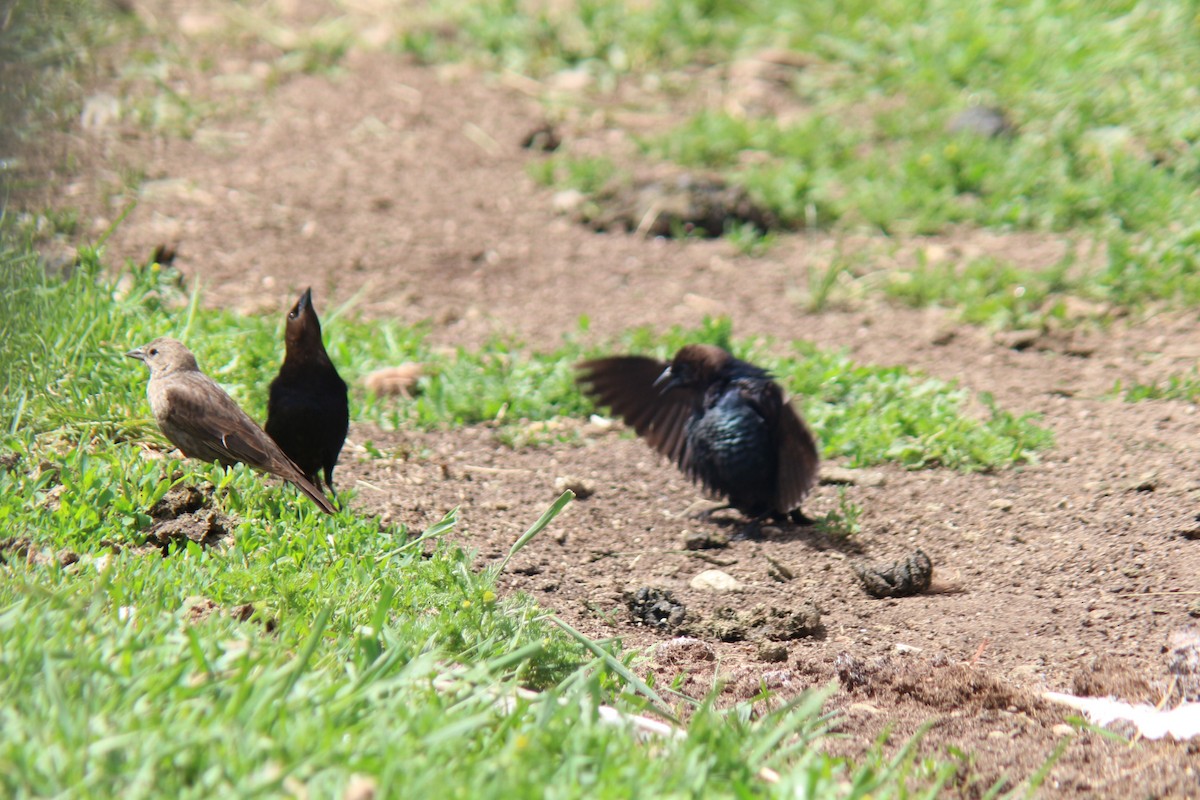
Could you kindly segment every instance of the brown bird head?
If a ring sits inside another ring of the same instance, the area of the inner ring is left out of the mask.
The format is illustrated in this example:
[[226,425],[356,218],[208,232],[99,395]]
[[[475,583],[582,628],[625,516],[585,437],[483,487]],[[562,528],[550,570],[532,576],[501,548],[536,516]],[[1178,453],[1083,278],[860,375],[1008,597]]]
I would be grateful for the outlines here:
[[198,365],[193,354],[180,341],[167,337],[160,337],[143,346],[127,352],[126,356],[143,361],[150,370],[151,377],[158,377],[180,372],[198,371]]
[[301,295],[287,315],[285,337],[286,359],[305,361],[315,359],[328,361],[322,340],[320,322],[312,304],[311,288],[307,288]]
[[672,362],[653,384],[664,393],[676,388],[704,390],[733,359],[732,355],[720,347],[704,344],[692,344],[684,347],[677,352]]

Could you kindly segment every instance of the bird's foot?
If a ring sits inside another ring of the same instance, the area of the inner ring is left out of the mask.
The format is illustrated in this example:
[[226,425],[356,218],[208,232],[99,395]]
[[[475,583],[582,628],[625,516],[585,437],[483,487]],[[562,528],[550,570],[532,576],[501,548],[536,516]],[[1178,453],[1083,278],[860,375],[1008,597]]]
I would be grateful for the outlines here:
[[788,513],[785,517],[787,520],[796,525],[808,526],[816,524],[816,520],[813,519],[804,514],[801,510],[797,508]]

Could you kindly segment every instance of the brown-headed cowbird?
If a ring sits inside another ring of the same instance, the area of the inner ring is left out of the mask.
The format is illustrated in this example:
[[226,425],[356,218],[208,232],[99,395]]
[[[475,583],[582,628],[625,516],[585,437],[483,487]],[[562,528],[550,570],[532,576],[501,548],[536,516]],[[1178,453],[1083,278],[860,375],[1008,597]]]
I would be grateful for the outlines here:
[[804,521],[797,507],[816,481],[819,457],[814,438],[769,373],[713,345],[694,344],[683,347],[669,364],[645,357],[624,355],[580,363],[578,381],[598,404],[608,406],[652,446],[676,463],[685,473],[713,493],[728,499],[728,504],[758,522],[769,517]]
[[162,432],[185,456],[209,462],[218,461],[226,468],[240,462],[293,483],[326,513],[334,514],[334,508],[317,487],[313,485],[279,447],[234,401],[216,382],[199,370],[195,357],[180,341],[163,337],[130,351],[126,355],[144,362],[151,372],[147,392],[152,411]]
[[332,491],[332,475],[348,430],[349,414],[347,388],[331,361],[323,345],[320,323],[311,302],[311,289],[306,289],[288,314],[285,333],[285,357],[278,375],[270,385],[266,430],[313,484],[320,486],[319,472],[323,470],[326,483]]

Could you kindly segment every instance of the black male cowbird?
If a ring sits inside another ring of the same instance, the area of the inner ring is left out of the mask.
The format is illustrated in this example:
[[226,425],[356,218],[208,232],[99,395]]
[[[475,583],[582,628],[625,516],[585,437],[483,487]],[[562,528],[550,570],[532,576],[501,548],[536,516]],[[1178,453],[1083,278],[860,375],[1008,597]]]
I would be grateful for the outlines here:
[[754,524],[766,518],[804,520],[797,507],[816,481],[819,456],[813,437],[768,371],[736,358],[717,346],[697,344],[683,347],[669,364],[645,357],[624,355],[580,363],[578,381],[598,404],[608,406],[652,446],[676,463],[685,473],[713,493],[728,499],[728,505],[751,517]]
[[209,462],[218,461],[226,468],[240,462],[293,483],[326,513],[334,514],[334,508],[320,491],[284,453],[280,448],[235,402],[216,382],[199,370],[195,357],[180,341],[163,337],[130,351],[126,355],[144,362],[150,370],[147,392],[152,411],[162,432],[185,456]]
[[323,470],[325,482],[332,491],[332,475],[347,433],[349,417],[347,387],[332,363],[323,345],[320,323],[311,301],[311,289],[306,289],[288,314],[285,333],[285,357],[278,375],[270,385],[266,430],[313,484],[320,486],[319,472]]

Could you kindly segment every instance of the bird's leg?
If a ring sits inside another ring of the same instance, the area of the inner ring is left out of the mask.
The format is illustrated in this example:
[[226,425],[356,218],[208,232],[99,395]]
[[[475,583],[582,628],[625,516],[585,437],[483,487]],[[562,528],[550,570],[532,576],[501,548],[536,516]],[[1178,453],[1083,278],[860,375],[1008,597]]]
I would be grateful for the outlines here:
[[801,525],[805,526],[814,525],[817,521],[805,515],[798,507],[785,515],[785,519],[797,525]]
[[[325,486],[333,498],[334,505],[340,510],[342,509],[342,502],[338,493],[332,482],[332,469],[324,469]],[[319,482],[317,485],[320,486]]]

